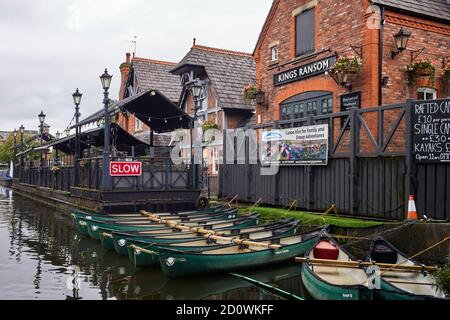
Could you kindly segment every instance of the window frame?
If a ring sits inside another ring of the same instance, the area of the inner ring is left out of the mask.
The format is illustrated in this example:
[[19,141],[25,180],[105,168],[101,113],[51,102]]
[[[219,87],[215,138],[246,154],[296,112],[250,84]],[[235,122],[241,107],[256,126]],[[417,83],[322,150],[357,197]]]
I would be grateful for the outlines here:
[[[295,58],[296,58],[307,55],[312,54],[316,51],[316,8],[315,6],[311,6],[306,8],[299,12],[294,15],[294,54]],[[314,16],[313,17],[313,24],[312,28],[313,34],[312,38],[313,40],[313,45],[311,49],[300,53],[298,49],[298,24],[301,15],[308,11],[312,11]]]
[[[437,90],[432,88],[422,87],[418,87],[416,91],[416,94],[418,94],[420,93],[424,95],[424,99],[419,99],[419,98],[417,95],[418,100],[424,100],[422,101],[432,100],[436,100],[437,98]],[[427,99],[426,95],[429,94],[430,92],[433,96],[432,99]]]
[[[278,45],[275,45],[270,48],[271,52],[271,63],[275,63],[278,62],[279,58],[279,52]],[[274,51],[275,53],[276,59],[274,59]]]

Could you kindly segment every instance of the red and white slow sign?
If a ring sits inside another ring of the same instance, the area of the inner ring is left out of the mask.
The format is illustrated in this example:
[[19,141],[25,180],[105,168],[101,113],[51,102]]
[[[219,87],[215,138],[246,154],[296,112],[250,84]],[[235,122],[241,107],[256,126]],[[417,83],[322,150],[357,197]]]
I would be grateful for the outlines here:
[[142,172],[142,163],[140,162],[111,162],[110,165],[110,175],[113,176],[141,176]]

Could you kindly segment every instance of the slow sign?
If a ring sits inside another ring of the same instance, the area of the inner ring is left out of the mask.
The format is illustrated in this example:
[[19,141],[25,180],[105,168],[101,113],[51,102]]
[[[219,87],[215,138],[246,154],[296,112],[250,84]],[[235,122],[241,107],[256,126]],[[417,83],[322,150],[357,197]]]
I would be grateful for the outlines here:
[[450,99],[443,100],[421,101],[416,101],[412,103],[413,113],[413,152],[416,162],[423,163],[450,163]]
[[142,172],[142,163],[140,162],[111,162],[110,165],[110,175],[113,176],[141,176]]

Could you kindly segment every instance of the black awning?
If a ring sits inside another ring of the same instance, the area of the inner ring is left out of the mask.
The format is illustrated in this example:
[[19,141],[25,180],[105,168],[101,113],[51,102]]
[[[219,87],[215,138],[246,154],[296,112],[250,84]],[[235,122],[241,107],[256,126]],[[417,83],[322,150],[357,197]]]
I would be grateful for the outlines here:
[[[137,139],[124,130],[119,124],[111,124],[111,138],[110,142],[118,151],[131,153],[132,147],[135,147],[135,154],[144,154],[145,149],[149,145]],[[103,147],[104,143],[104,127],[99,127],[85,131],[80,134],[80,147],[82,151],[91,147]],[[35,148],[34,151],[42,151],[47,150],[52,147],[67,154],[75,154],[75,144],[76,136],[72,135],[58,140],[55,140],[51,142]]]

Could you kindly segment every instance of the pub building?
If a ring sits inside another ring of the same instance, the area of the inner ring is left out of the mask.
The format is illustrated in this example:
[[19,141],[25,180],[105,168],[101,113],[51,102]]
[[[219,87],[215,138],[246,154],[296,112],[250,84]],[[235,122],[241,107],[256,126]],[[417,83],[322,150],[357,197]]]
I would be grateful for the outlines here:
[[[243,98],[242,91],[244,86],[255,82],[255,65],[253,57],[250,53],[246,53],[204,46],[196,44],[194,39],[193,45],[186,55],[177,63],[137,57],[126,54],[126,61],[120,65],[121,77],[120,100],[125,99],[145,90],[151,88],[157,89],[180,108],[190,115],[194,116],[194,106],[192,97],[187,85],[190,81],[198,78],[205,82],[204,98],[197,113],[197,121],[199,126],[207,125],[221,129],[237,128],[248,121],[254,114],[255,103],[251,101],[247,101]],[[150,144],[149,140],[151,129],[132,114],[118,113],[118,121],[127,132]],[[219,159],[222,153],[221,142],[207,149],[207,143],[203,143],[203,160],[205,168],[210,178],[217,180],[219,171]],[[153,135],[154,144],[167,146],[170,141],[170,135]]]
[[[257,105],[255,124],[266,129],[273,127],[274,122],[343,111],[353,108],[366,108],[389,104],[403,103],[408,99],[437,99],[450,96],[449,81],[444,75],[444,68],[450,66],[450,4],[444,0],[403,1],[399,0],[281,0],[274,0],[257,42],[254,52],[258,90],[266,95],[264,101]],[[427,76],[409,77],[405,67],[429,60],[435,69]],[[336,62],[345,57],[360,64],[358,71],[350,70],[332,73]]]

